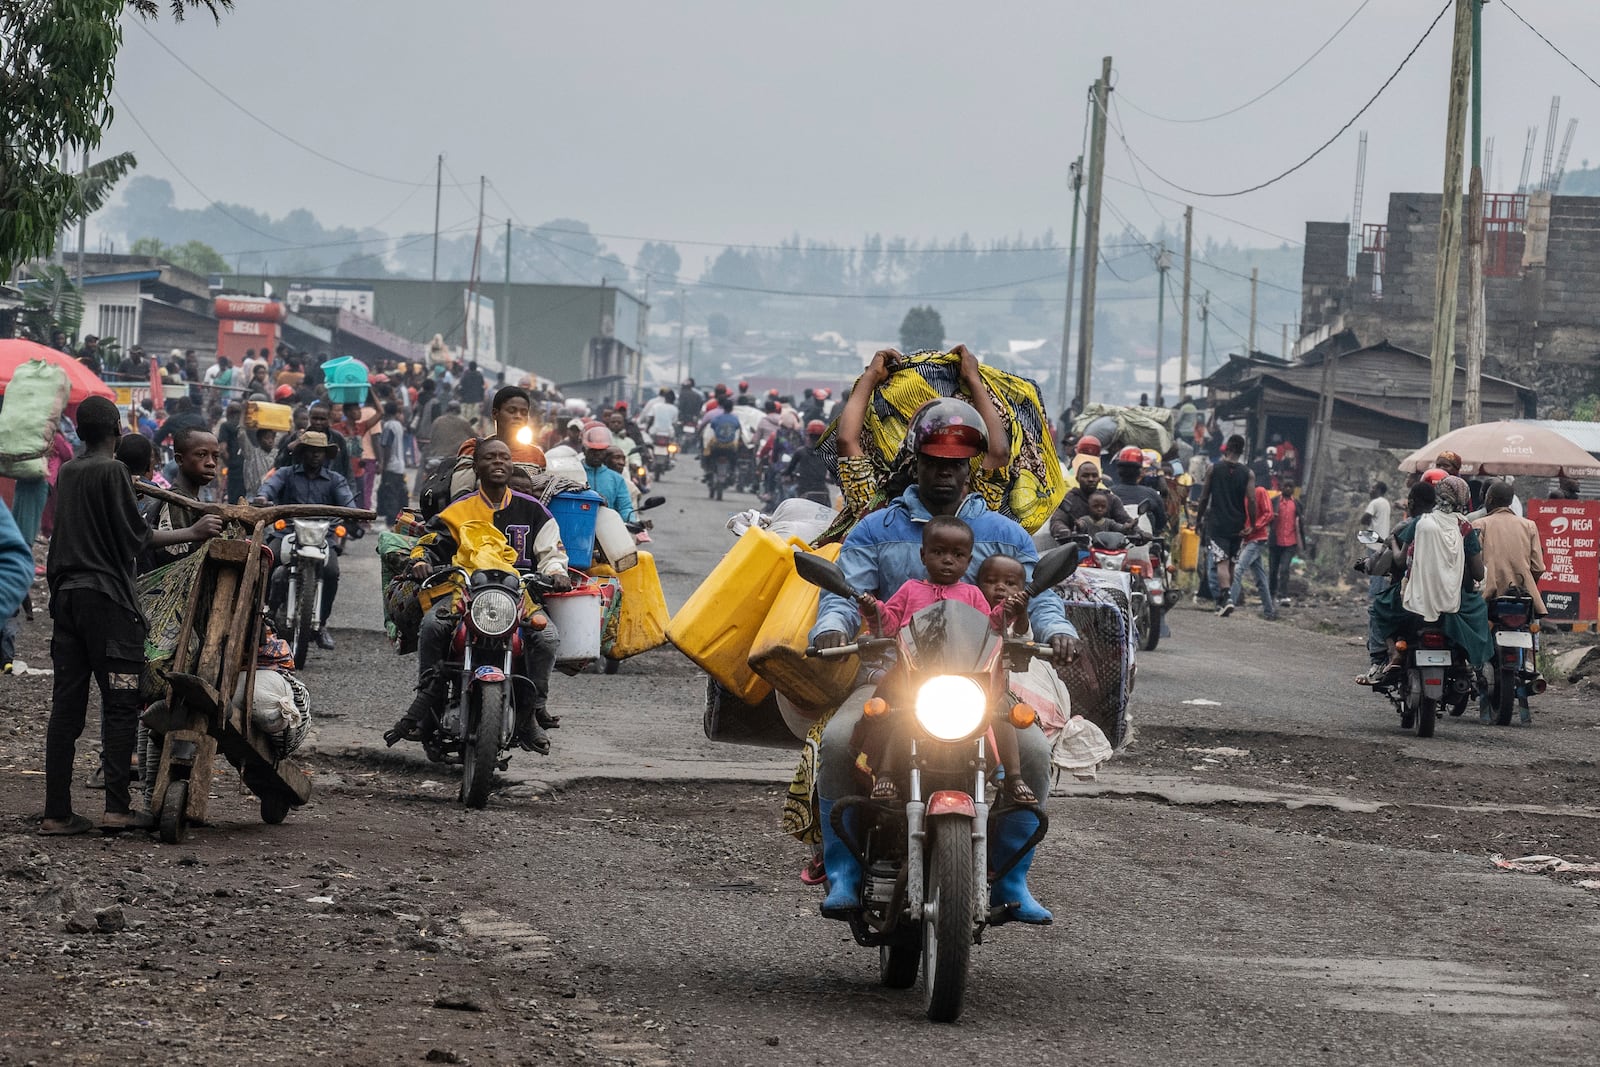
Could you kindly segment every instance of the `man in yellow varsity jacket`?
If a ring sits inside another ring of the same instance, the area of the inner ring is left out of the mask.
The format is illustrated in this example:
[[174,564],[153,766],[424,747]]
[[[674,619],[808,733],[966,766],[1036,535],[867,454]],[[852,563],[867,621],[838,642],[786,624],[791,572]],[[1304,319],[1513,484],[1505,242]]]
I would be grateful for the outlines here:
[[[478,441],[473,458],[478,489],[457,499],[432,518],[411,554],[414,576],[420,581],[436,569],[456,562],[464,525],[475,520],[493,523],[515,552],[518,572],[543,574],[558,592],[571,589],[566,556],[556,521],[538,499],[511,490],[510,481],[515,469],[509,447],[495,438]],[[460,618],[459,597],[450,594],[435,602],[425,615],[419,630],[417,697],[386,737],[391,745],[399,740],[420,741],[433,727],[442,708],[446,679],[438,669]],[[537,694],[529,706],[517,700],[517,738],[522,748],[547,754],[550,742],[540,721],[552,723],[546,710],[550,675],[559,647],[559,634],[549,621],[541,630],[524,630],[525,671]]]

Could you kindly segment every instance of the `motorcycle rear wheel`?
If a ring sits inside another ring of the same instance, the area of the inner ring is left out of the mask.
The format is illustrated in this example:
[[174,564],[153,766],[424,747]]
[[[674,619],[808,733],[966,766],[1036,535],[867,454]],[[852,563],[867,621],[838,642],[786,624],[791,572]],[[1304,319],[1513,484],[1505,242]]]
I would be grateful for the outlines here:
[[925,1013],[931,1022],[955,1022],[962,1012],[973,938],[974,891],[971,827],[959,819],[935,821],[929,835],[933,839],[927,884],[934,915],[923,923],[922,953],[925,989]]
[[1159,644],[1161,636],[1161,624],[1162,612],[1147,601],[1141,610],[1137,624],[1140,628],[1140,643],[1139,647],[1141,651],[1154,651]]
[[1422,697],[1417,711],[1416,726],[1416,733],[1419,738],[1429,738],[1434,735],[1435,727],[1438,717],[1441,702],[1432,698]]
[[504,683],[484,682],[475,687],[478,710],[474,727],[463,749],[463,772],[460,794],[461,802],[470,809],[481,809],[486,806],[499,751],[501,733],[506,707]]
[[293,642],[293,657],[295,668],[299,670],[304,668],[310,647],[316,636],[314,628],[316,585],[313,575],[305,574],[297,594],[295,624]]
[[1495,693],[1496,713],[1496,724],[1500,726],[1508,726],[1512,723],[1517,685],[1517,672],[1511,669],[1502,669],[1497,672],[1497,684]]

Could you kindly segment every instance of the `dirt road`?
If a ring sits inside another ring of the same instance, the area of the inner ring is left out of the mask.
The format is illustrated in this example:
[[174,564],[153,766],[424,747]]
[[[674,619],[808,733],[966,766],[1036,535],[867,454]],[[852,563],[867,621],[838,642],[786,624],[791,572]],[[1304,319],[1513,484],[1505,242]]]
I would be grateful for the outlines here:
[[[557,679],[554,702],[565,716],[551,758],[519,756],[485,813],[458,810],[454,777],[378,740],[407,694],[414,662],[393,657],[376,633],[376,568],[361,542],[347,556],[333,654],[318,655],[304,674],[317,702],[313,804],[266,828],[231,774],[218,774],[212,824],[174,848],[144,837],[36,839],[49,677],[6,678],[0,703],[0,982],[9,1010],[0,1025],[0,1063],[180,1062],[837,1064],[1014,1063],[1406,1063],[1593,1062],[1600,1033],[1593,951],[1600,893],[1577,885],[1600,874],[1535,875],[1496,871],[1490,854],[1600,859],[1600,725],[1586,693],[1552,693],[1537,705],[1533,729],[1498,729],[1450,719],[1429,743],[1399,734],[1381,702],[1347,684],[1363,656],[1344,636],[1182,610],[1173,637],[1140,663],[1135,746],[1100,779],[1053,801],[1053,828],[1032,880],[1058,918],[1050,929],[998,929],[975,952],[974,991],[959,1027],[926,1024],[916,994],[880,990],[873,956],[816,914],[817,895],[796,880],[801,852],[776,826],[791,753],[711,744],[698,732],[702,676],[667,650],[626,663],[620,675]],[[734,503],[709,505],[681,475],[665,486],[680,496],[659,514],[659,554],[674,607],[731,541],[718,527]],[[23,628],[22,658],[44,663],[47,622]],[[97,795],[80,791],[80,810],[96,814]]]

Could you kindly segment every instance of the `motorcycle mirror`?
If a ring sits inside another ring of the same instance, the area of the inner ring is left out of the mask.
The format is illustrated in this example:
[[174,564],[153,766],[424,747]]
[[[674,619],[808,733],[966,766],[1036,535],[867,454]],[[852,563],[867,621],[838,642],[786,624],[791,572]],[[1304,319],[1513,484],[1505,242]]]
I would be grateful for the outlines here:
[[1360,543],[1366,545],[1374,545],[1379,543],[1379,538],[1375,531],[1368,529],[1363,529],[1358,532],[1357,536]]
[[1080,554],[1075,546],[1063,546],[1048,551],[1041,556],[1035,565],[1032,579],[1026,591],[1029,596],[1033,597],[1065,580],[1077,569]]
[[655,495],[645,498],[641,505],[635,511],[652,509],[662,505],[666,502],[666,498],[661,495]]
[[843,597],[854,599],[859,596],[859,591],[854,588],[836,564],[813,553],[798,551],[793,554],[796,571],[802,579],[827,591]]

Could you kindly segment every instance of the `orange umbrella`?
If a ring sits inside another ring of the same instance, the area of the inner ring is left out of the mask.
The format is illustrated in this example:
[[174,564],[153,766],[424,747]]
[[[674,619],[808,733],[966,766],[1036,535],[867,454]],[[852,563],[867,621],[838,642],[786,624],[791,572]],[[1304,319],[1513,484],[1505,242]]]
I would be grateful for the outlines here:
[[1454,452],[1462,458],[1462,475],[1523,475],[1553,477],[1563,474],[1574,478],[1600,476],[1600,461],[1575,443],[1556,432],[1539,426],[1509,421],[1501,421],[1459,428],[1437,439],[1405,458],[1400,465],[1402,472],[1423,471],[1435,466],[1434,461],[1442,452]]
[[115,392],[77,358],[36,342],[18,338],[0,340],[0,394],[3,394],[17,368],[30,360],[41,360],[60,366],[66,371],[71,389],[68,405],[76,405],[93,395],[115,400]]

